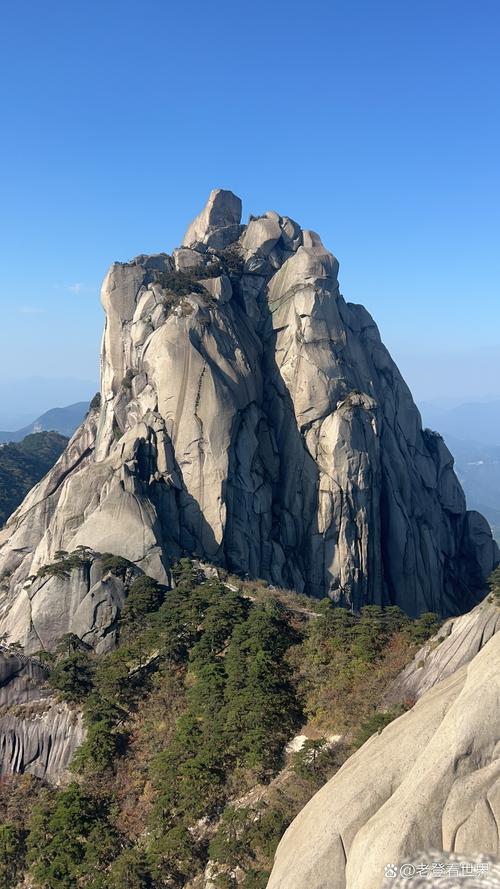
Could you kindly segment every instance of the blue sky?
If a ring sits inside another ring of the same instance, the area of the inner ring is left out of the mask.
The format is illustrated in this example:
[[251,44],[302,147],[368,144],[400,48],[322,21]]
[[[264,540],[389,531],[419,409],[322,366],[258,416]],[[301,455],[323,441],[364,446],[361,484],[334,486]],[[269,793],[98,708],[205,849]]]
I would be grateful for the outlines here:
[[231,188],[243,197],[245,215],[274,208],[317,230],[340,261],[342,290],[347,300],[364,303],[377,320],[384,339],[417,397],[499,395],[500,313],[500,113],[500,7],[496,0],[405,0],[309,2],[200,3],[178,4],[148,0],[6,2],[0,37],[1,152],[0,295],[2,318],[1,379],[37,376],[97,379],[102,316],[98,301],[98,288],[110,261],[173,248],[214,185]]

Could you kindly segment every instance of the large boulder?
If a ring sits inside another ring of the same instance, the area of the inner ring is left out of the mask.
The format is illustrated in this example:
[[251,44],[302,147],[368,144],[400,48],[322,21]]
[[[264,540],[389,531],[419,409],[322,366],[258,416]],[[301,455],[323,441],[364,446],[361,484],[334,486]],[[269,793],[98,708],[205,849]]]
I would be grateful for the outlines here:
[[8,613],[8,641],[20,641],[25,652],[31,654],[44,650],[53,651],[62,637],[68,634],[76,636],[98,653],[103,653],[113,648],[117,640],[119,616],[125,600],[131,580],[141,572],[133,563],[124,562],[118,573],[108,569],[106,558],[88,548],[82,548],[44,567],[26,580]]
[[241,199],[229,191],[221,189],[213,189],[207,203],[202,211],[189,226],[182,243],[182,247],[190,247],[202,244],[208,246],[223,247],[235,240],[240,232],[240,226],[242,207]]
[[381,889],[387,865],[416,861],[420,850],[441,850],[473,856],[480,852],[499,858],[500,788],[500,747],[498,736],[500,713],[500,635],[496,633],[469,663],[425,693],[414,707],[364,744],[303,809],[286,832],[279,845],[267,889]]

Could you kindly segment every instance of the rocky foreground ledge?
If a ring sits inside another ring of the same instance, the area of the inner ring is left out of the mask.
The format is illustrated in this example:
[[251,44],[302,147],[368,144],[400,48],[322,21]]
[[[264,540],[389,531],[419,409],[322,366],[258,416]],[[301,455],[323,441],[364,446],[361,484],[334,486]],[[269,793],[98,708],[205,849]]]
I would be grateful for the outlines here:
[[[278,847],[268,889],[378,889],[394,885],[398,887],[494,887],[498,881],[500,850],[500,640],[497,604],[487,603],[457,621],[446,637],[441,631],[426,648],[428,663],[426,670],[420,652],[392,690],[392,694],[419,693],[418,674],[422,671],[428,689],[412,708],[366,742],[310,801],[286,831]],[[446,865],[454,861],[487,862],[488,870],[464,877],[451,874],[447,883],[446,870],[434,882],[430,865],[440,860]],[[399,879],[402,864],[430,864],[425,877],[407,869],[412,879]],[[445,666],[456,658],[464,664],[449,673]],[[385,882],[386,866],[393,863],[393,874]]]

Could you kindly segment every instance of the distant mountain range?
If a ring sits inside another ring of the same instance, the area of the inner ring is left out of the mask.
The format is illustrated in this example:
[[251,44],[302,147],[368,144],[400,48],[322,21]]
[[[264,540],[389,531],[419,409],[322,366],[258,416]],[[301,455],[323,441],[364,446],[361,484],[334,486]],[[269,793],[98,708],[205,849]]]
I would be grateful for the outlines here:
[[481,512],[490,522],[496,538],[500,541],[500,399],[486,402],[468,402],[448,408],[431,403],[420,403],[424,424],[441,433],[455,459],[455,468],[466,494],[468,508]]
[[79,426],[88,410],[89,405],[89,401],[82,401],[64,407],[51,409],[43,414],[31,423],[24,427],[15,431],[8,431],[0,432],[0,443],[13,442],[20,442],[29,434],[45,431],[51,431],[56,432],[69,438]]
[[433,402],[421,402],[419,406],[424,420],[424,424],[439,432],[451,440],[451,438],[500,447],[500,399],[486,401],[468,401],[453,407],[446,408]]
[[76,402],[88,402],[99,387],[97,380],[89,380],[72,377],[51,378],[47,377],[34,377],[14,379],[4,376],[0,380],[0,430],[20,430],[32,423],[35,418],[39,417],[55,405],[62,406],[72,404]]

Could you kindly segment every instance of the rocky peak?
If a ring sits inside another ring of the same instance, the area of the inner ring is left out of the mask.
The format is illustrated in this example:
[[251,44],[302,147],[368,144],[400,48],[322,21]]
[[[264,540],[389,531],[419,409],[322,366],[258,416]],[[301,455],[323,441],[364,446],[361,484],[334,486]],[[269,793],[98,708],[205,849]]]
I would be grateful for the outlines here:
[[[182,246],[169,255],[140,256],[128,263],[114,263],[104,281],[101,296],[106,315],[101,362],[101,408],[89,416],[54,469],[32,492],[0,534],[0,630],[13,640],[29,641],[33,619],[25,582],[60,549],[73,552],[79,545],[122,556],[168,585],[171,562],[186,553],[239,573],[357,608],[366,603],[396,603],[413,616],[429,610],[449,616],[466,610],[484,597],[485,579],[499,559],[487,521],[466,509],[464,495],[453,469],[453,459],[441,438],[422,429],[419,412],[368,311],[344,301],[338,285],[338,263],[315,232],[304,230],[289,217],[270,211],[241,227],[241,201],[230,192],[217,189],[189,228]],[[51,585],[46,583],[47,602],[38,597],[38,623],[50,607]]]
[[212,191],[204,208],[191,224],[186,233],[182,243],[182,247],[191,247],[199,244],[221,248],[226,246],[238,237],[240,229],[242,202],[233,192],[219,188]]

